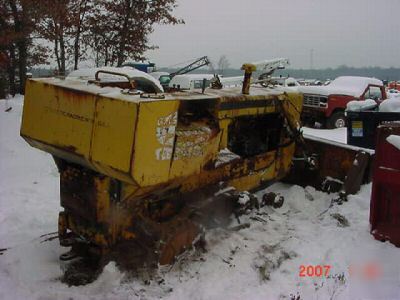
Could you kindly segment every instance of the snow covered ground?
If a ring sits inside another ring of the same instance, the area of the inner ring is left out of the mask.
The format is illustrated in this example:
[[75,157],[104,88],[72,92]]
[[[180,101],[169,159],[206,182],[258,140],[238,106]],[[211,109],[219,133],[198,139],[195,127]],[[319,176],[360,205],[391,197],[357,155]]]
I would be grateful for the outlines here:
[[307,137],[313,137],[325,139],[345,144],[347,143],[347,129],[346,127],[342,128],[330,129],[318,129],[306,127],[302,127],[302,131],[304,136]]
[[[358,195],[352,196],[342,205],[330,205],[332,199],[338,195],[322,193],[310,187],[305,188],[278,183],[267,189],[286,197],[283,206],[278,209],[266,207],[241,218],[242,223],[250,222],[250,227],[239,231],[220,229],[207,232],[207,252],[194,251],[183,254],[175,265],[161,268],[156,275],[133,278],[118,270],[114,263],[108,264],[98,279],[91,284],[81,287],[69,287],[59,281],[62,272],[58,258],[63,251],[56,240],[45,241],[48,236],[43,235],[57,230],[57,218],[59,209],[58,174],[50,155],[30,147],[19,135],[23,97],[17,97],[7,102],[0,99],[0,248],[8,248],[0,257],[0,299],[160,299],[381,299],[400,299],[400,250],[389,243],[378,242],[369,234],[369,201],[371,185],[363,186]],[[330,266],[329,276],[299,276],[301,266]],[[306,129],[308,133],[327,135],[343,136],[342,129],[334,131]],[[236,221],[232,219],[232,226],[237,225]],[[11,106],[9,113],[4,111]],[[350,266],[353,272],[349,273]]]

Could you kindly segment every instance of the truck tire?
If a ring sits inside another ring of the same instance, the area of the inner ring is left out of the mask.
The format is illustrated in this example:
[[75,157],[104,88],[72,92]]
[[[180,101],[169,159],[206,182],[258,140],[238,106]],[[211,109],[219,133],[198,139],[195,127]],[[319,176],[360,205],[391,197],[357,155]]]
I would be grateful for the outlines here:
[[345,115],[343,111],[337,111],[331,115],[327,121],[326,126],[328,129],[332,129],[346,127],[346,119]]

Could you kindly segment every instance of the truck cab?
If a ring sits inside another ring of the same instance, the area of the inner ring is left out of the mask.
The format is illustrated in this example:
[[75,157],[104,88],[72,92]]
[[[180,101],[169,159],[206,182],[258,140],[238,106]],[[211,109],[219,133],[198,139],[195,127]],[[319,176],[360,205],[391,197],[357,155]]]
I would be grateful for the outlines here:
[[379,103],[387,98],[385,88],[382,81],[374,78],[350,76],[341,76],[332,81],[331,83],[325,86],[307,86],[299,88],[304,95],[304,100],[302,118],[305,124],[314,122],[318,122],[330,129],[344,127],[346,126],[345,110],[348,102],[355,100],[360,100],[373,99]]

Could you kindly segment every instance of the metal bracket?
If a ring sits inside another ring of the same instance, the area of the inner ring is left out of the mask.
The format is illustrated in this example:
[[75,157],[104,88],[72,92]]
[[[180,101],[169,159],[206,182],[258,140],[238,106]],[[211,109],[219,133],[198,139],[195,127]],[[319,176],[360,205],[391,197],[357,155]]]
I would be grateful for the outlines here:
[[127,79],[130,84],[132,89],[135,89],[135,81],[128,76],[127,74],[116,72],[104,70],[98,70],[95,74],[95,80],[99,82],[100,81],[99,74],[101,73],[113,75],[124,77]]

